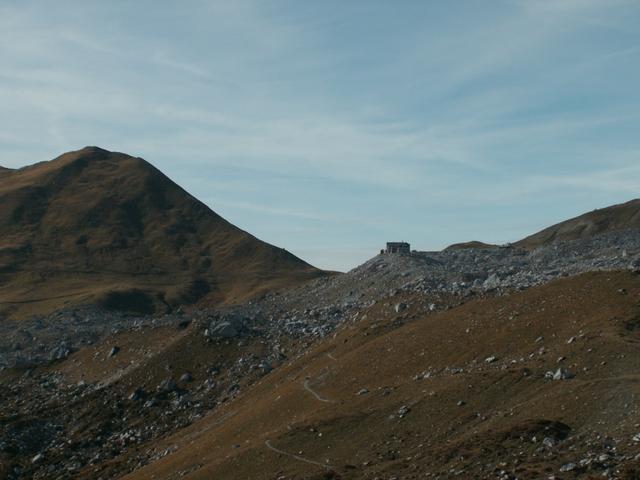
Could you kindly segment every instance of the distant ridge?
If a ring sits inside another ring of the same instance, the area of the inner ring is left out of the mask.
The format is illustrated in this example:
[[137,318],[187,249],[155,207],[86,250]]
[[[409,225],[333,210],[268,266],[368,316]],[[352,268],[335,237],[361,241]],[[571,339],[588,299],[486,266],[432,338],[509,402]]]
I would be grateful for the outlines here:
[[[557,242],[589,238],[600,234],[631,229],[640,229],[640,199],[634,199],[627,202],[595,210],[553,225],[514,243],[509,245],[526,249],[532,249]],[[481,249],[494,248],[498,246],[480,241],[469,241],[450,245],[443,250]]]
[[0,168],[0,314],[12,316],[47,312],[66,305],[96,303],[112,308],[132,309],[139,312],[156,312],[195,302],[216,304],[241,301],[272,288],[291,285],[324,273],[282,249],[263,242],[228,222],[192,196],[143,159],[94,147],[87,147],[60,156],[53,160],[18,169]]
[[457,243],[447,246],[444,250],[453,250],[474,249],[485,249],[492,248],[496,247],[496,245],[483,242],[479,241],[471,241],[467,242]]
[[628,202],[592,211],[579,216],[548,227],[515,243],[516,246],[530,249],[560,241],[584,239],[606,232],[640,228],[640,199],[635,199]]

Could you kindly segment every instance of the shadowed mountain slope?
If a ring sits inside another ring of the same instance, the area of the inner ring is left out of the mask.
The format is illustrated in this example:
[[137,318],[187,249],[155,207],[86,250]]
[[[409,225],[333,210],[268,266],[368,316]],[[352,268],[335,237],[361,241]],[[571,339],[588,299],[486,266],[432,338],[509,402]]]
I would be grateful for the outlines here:
[[212,304],[240,301],[266,290],[289,285],[318,276],[321,272],[284,250],[265,243],[232,225],[189,194],[144,160],[94,147],[87,147],[81,150],[67,153],[53,160],[14,170],[0,168],[0,313],[11,316],[47,312],[68,304],[97,302],[111,308],[149,312],[198,301]]

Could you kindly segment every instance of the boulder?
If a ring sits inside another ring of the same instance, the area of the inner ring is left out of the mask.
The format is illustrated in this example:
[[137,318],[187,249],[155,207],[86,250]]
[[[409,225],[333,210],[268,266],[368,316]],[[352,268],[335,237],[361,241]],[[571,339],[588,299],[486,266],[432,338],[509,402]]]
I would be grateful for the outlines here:
[[408,308],[408,305],[405,303],[399,303],[395,305],[394,309],[396,313],[398,313]]
[[225,319],[215,322],[211,322],[208,329],[205,331],[205,335],[211,337],[234,338],[239,337],[242,330],[242,322],[236,319]]
[[158,385],[157,390],[160,393],[169,393],[178,389],[176,382],[172,379],[169,378],[164,380]]
[[499,277],[497,274],[493,273],[483,282],[483,288],[487,290],[492,290],[496,289],[501,286],[501,282]]
[[561,472],[570,472],[576,469],[577,467],[578,466],[574,463],[568,463],[561,466],[560,469]]
[[136,388],[129,396],[128,399],[131,401],[137,401],[141,399],[145,394],[144,390],[140,388]]
[[552,379],[557,381],[558,380],[566,380],[574,378],[575,375],[573,374],[569,371],[561,367],[560,366],[553,374]]
[[58,360],[62,360],[66,358],[70,355],[71,351],[66,345],[60,345],[52,350],[49,355],[49,359],[53,361]]

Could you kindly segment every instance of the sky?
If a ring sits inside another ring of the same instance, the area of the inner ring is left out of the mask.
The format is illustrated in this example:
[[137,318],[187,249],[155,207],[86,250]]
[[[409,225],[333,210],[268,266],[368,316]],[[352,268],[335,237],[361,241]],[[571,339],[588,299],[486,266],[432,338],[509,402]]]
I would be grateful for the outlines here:
[[409,241],[415,250],[436,250],[455,242],[474,240],[506,244],[579,213],[640,197],[640,0],[320,0],[184,0],[39,1],[0,0],[0,165],[14,169],[90,145],[143,157],[223,217],[267,242],[283,247],[320,268],[346,271],[378,253],[387,241]]

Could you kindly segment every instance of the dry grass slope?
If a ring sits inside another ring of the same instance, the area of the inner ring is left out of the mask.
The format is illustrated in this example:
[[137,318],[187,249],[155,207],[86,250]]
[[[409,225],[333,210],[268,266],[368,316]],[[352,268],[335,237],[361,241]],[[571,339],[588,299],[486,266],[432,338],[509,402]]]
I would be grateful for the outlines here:
[[592,211],[549,227],[537,233],[520,240],[515,245],[529,249],[559,241],[581,239],[591,237],[601,233],[629,229],[640,229],[640,198],[628,202]]
[[[634,453],[637,446],[632,440],[640,420],[638,401],[640,394],[640,360],[637,354],[640,343],[640,276],[628,273],[594,273],[557,281],[509,296],[474,300],[441,313],[417,314],[420,296],[401,298],[412,306],[398,315],[390,304],[376,303],[361,321],[345,326],[337,335],[316,345],[307,354],[284,365],[205,418],[159,442],[154,448],[174,452],[125,478],[135,480],[184,478],[189,480],[217,478],[234,479],[409,478],[425,478],[426,472],[440,478],[495,478],[499,469],[526,480],[556,475],[556,479],[577,478],[585,469],[559,474],[560,466],[581,460],[589,452],[605,453],[609,441],[615,443],[617,454]],[[572,380],[555,381],[544,378],[546,372],[562,366],[576,375]],[[627,462],[617,478],[638,478],[638,462]],[[551,450],[541,445],[545,436],[561,442]],[[392,327],[399,316],[412,321],[398,328]],[[430,371],[428,378],[415,379],[415,375]]]
[[240,301],[271,288],[286,286],[323,274],[284,250],[265,243],[229,223],[193,197],[144,160],[94,147],[88,147],[51,160],[16,170],[2,169],[0,174],[0,314],[12,317],[48,312],[70,304],[99,302],[108,307],[131,309],[141,312],[160,311],[177,305],[197,302],[215,304]]

